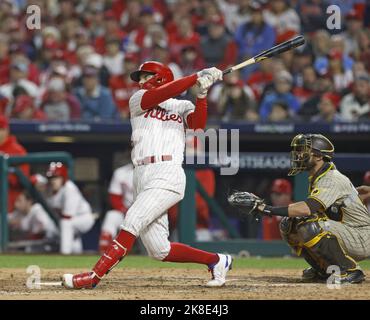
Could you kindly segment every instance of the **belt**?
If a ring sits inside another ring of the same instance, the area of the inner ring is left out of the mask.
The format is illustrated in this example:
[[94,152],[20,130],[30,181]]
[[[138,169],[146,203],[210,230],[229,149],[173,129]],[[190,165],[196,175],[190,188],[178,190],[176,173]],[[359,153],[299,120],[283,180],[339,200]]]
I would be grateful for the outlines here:
[[164,155],[160,156],[149,156],[142,159],[136,161],[136,166],[146,165],[149,164],[153,163],[166,161],[170,161],[173,159],[172,155]]

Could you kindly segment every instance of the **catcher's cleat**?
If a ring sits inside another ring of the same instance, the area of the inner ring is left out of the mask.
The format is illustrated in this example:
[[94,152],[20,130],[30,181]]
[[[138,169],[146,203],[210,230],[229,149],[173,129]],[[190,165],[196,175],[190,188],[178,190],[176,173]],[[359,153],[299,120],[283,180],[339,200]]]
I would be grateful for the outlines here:
[[233,261],[231,256],[230,255],[218,254],[219,258],[219,261],[213,266],[209,266],[209,270],[212,274],[212,280],[210,280],[207,284],[208,287],[220,287],[224,285],[226,281],[226,275],[228,271],[232,269],[232,263]]
[[100,280],[96,275],[94,272],[85,272],[87,273],[75,274],[77,275],[68,274],[64,274],[62,278],[62,284],[65,288],[70,289],[92,289],[96,287]]
[[307,281],[322,281],[326,280],[329,276],[329,274],[324,274],[321,272],[311,267],[304,269],[302,275],[302,280]]
[[343,275],[342,275],[336,279],[340,284],[358,284],[364,281],[365,279],[365,275],[362,270],[358,269],[352,271],[348,271]]

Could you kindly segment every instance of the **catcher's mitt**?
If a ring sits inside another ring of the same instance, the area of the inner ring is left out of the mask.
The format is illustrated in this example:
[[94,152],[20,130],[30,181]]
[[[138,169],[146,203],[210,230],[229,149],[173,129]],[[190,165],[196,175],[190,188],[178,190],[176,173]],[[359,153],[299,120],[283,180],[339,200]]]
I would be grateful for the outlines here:
[[237,191],[233,193],[228,197],[228,202],[233,206],[237,207],[245,214],[251,214],[255,216],[255,218],[258,213],[261,213],[259,209],[258,208],[259,205],[264,204],[264,200],[260,198],[252,193],[241,191]]

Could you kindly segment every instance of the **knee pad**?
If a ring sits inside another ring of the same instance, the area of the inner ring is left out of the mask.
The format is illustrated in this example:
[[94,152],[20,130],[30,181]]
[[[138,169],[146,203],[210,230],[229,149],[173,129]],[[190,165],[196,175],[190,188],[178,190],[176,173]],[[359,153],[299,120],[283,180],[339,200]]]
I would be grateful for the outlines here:
[[317,220],[315,221],[308,221],[306,222],[304,221],[298,224],[296,228],[297,230],[297,235],[300,242],[303,245],[310,247],[320,240],[321,236],[323,236],[324,232]]
[[286,241],[290,246],[294,248],[298,246],[300,242],[297,238],[297,233],[295,228],[296,224],[295,218],[285,217],[283,217],[279,225],[279,228],[282,239]]

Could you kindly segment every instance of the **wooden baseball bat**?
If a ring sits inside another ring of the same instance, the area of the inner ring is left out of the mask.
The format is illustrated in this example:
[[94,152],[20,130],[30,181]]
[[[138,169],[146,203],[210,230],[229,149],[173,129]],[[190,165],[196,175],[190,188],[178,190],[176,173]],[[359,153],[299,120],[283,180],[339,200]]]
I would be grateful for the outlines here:
[[288,40],[273,47],[260,53],[257,55],[241,63],[226,69],[223,71],[223,75],[225,75],[232,72],[240,69],[252,64],[262,61],[262,60],[276,56],[284,52],[300,46],[305,43],[305,38],[301,35],[298,36],[292,39]]

